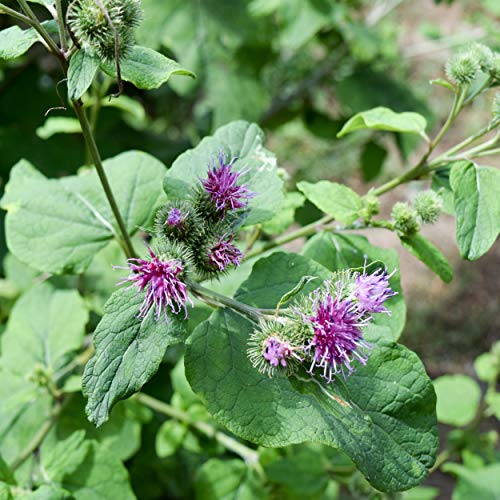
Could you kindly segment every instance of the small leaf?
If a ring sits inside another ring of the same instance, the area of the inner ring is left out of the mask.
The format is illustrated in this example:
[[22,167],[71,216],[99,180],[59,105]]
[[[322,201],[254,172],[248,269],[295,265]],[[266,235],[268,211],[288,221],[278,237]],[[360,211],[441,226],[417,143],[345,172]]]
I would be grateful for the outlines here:
[[68,95],[70,100],[75,101],[82,97],[91,85],[99,67],[99,61],[88,49],[82,48],[75,53],[70,59],[68,73]]
[[298,183],[297,187],[306,197],[310,201],[325,213],[346,224],[350,224],[356,220],[359,216],[359,212],[363,207],[363,203],[361,197],[348,187],[340,184],[324,180],[313,184],[308,182],[303,181]]
[[443,79],[434,79],[429,81],[429,83],[432,85],[438,85],[452,91],[454,93],[456,93],[456,89],[455,88],[452,84],[447,81]]
[[153,314],[149,314],[145,319],[141,320],[137,316],[143,297],[132,289],[122,288],[114,293],[106,303],[104,315],[97,327],[94,336],[95,354],[86,366],[83,377],[83,392],[88,398],[86,410],[89,420],[99,427],[108,419],[111,408],[120,400],[128,397],[139,390],[156,372],[168,347],[183,340],[187,322],[181,317],[170,314],[168,322],[163,320],[156,321]]
[[[181,67],[178,63],[157,52],[152,49],[136,45],[130,51],[120,62],[122,79],[130,82],[140,89],[144,89],[149,90],[158,88],[169,80],[172,75],[181,75],[195,77],[194,73]],[[114,62],[109,62],[101,61],[101,69],[111,76],[116,78],[116,68]]]
[[476,372],[479,379],[485,382],[491,382],[495,381],[499,371],[500,367],[498,366],[494,355],[489,352],[488,353],[484,353],[477,357],[474,362],[474,368]]
[[454,201],[456,216],[456,238],[462,257],[468,260],[476,260],[488,251],[495,241],[500,231],[500,198],[498,194],[500,190],[500,170],[492,167],[479,167],[468,161],[461,161],[454,164],[451,170],[450,182],[454,195]]
[[158,431],[156,436],[155,447],[158,457],[163,458],[174,454],[178,448],[182,443],[187,432],[186,426],[174,420],[168,420],[162,424]]
[[217,161],[219,152],[227,155],[227,160],[236,159],[233,163],[235,171],[241,171],[245,173],[240,177],[241,183],[247,185],[250,190],[256,194],[250,201],[248,206],[249,212],[243,224],[250,225],[263,222],[272,218],[281,208],[283,201],[282,180],[279,176],[275,155],[263,147],[264,135],[258,125],[243,121],[234,121],[218,129],[213,136],[205,137],[196,147],[181,154],[164,176],[164,189],[170,199],[181,199],[188,196],[193,186],[199,185],[201,179],[205,179],[210,165]]
[[302,291],[305,286],[310,282],[317,278],[314,276],[304,276],[295,287],[288,292],[283,295],[279,301],[277,305],[276,310],[278,311],[280,307],[284,304],[289,301]]
[[453,272],[449,264],[441,251],[419,233],[409,236],[401,237],[400,239],[403,246],[441,278],[444,282],[449,283],[453,277]]
[[486,395],[485,400],[489,408],[489,410],[499,421],[500,419],[500,393],[492,392],[488,392]]
[[[36,42],[40,42],[42,40],[37,31],[33,28],[23,30],[18,26],[16,25],[0,31],[0,59],[14,59],[26,53]],[[46,21],[41,24],[50,32],[57,31],[57,26],[55,21]]]
[[418,134],[426,140],[429,140],[425,132],[427,124],[426,119],[420,114],[413,112],[407,112],[397,113],[388,108],[382,107],[379,107],[358,113],[348,120],[348,121],[337,135],[340,138],[354,131],[366,129],[391,131]]
[[437,416],[439,421],[446,424],[458,426],[464,426],[471,422],[477,412],[481,394],[478,384],[472,378],[462,375],[445,375],[434,380],[434,385],[437,397]]
[[45,140],[53,136],[53,135],[62,133],[69,134],[81,133],[81,127],[79,122],[76,118],[57,116],[59,117],[48,117],[43,126],[36,128],[36,135],[40,138]]

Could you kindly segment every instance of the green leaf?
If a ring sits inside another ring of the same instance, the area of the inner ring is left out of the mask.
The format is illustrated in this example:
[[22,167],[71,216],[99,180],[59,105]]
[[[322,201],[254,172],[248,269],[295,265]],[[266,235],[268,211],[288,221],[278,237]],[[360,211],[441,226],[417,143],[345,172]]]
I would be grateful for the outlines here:
[[[93,169],[83,171],[79,175],[56,179],[47,179],[24,159],[11,169],[10,179],[0,204],[7,211],[6,222],[7,243],[10,250],[20,260],[41,271],[56,273],[80,273],[87,268],[96,253],[107,245],[118,232],[115,220],[96,173]],[[127,229],[131,234],[150,222],[156,209],[163,199],[160,181],[165,169],[158,160],[142,152],[130,151],[105,161],[105,170]]]
[[454,164],[451,170],[450,181],[453,192],[457,224],[456,229],[456,238],[462,257],[468,260],[476,260],[488,251],[495,241],[500,231],[500,199],[498,195],[500,188],[500,170],[492,167],[479,167],[470,162],[462,161]]
[[114,404],[136,392],[156,373],[168,346],[181,342],[185,333],[186,321],[175,315],[170,315],[168,321],[156,321],[153,314],[149,314],[143,321],[136,316],[143,298],[135,289],[122,288],[112,295],[105,306],[105,313],[94,334],[95,355],[86,366],[83,377],[83,392],[88,398],[86,411],[90,421],[99,426],[108,420],[110,411]]
[[456,90],[454,86],[450,83],[447,81],[443,79],[433,79],[428,82],[432,85],[437,85],[445,88],[452,91],[454,94],[456,91]]
[[340,138],[354,131],[366,129],[391,131],[417,134],[428,141],[425,131],[427,124],[426,119],[418,113],[412,112],[407,112],[397,113],[388,108],[382,107],[377,107],[370,110],[360,112],[349,119],[337,135]]
[[0,455],[0,481],[8,484],[15,485],[16,483],[13,472],[12,471],[2,457]]
[[424,237],[419,233],[409,236],[399,237],[403,246],[441,278],[444,282],[449,283],[453,277],[453,272],[451,267],[445,257],[440,250]]
[[477,357],[474,362],[474,368],[476,372],[479,379],[485,382],[492,382],[496,379],[500,367],[498,366],[494,355],[488,352],[489,353],[484,353]]
[[74,497],[66,490],[58,487],[54,485],[43,484],[38,488],[30,492],[17,497],[21,500],[70,500]]
[[[383,262],[389,273],[396,269],[396,273],[389,280],[391,288],[398,293],[386,303],[386,307],[391,311],[391,315],[383,314],[375,315],[373,323],[369,328],[369,333],[378,336],[382,333],[386,340],[397,340],[401,334],[405,324],[406,314],[406,308],[400,283],[399,260],[397,253],[393,250],[372,246],[365,237],[354,235],[333,234],[326,232],[322,232],[310,238],[303,249],[303,254],[319,263],[331,271],[353,268],[362,268],[365,263],[369,264],[377,261]],[[374,326],[381,327],[374,330]]]
[[264,500],[268,498],[268,494],[253,474],[247,467],[243,461],[237,459],[224,461],[217,459],[210,459],[201,466],[195,480],[196,500],[247,500],[260,499]]
[[80,348],[83,342],[86,324],[88,320],[88,313],[82,300],[77,291],[71,290],[57,290],[47,283],[40,283],[29,290],[17,301],[12,311],[6,330],[1,338],[2,366],[14,374],[23,375],[31,373],[38,365],[46,367],[50,371],[56,372],[68,362],[72,353]]
[[367,367],[361,367],[343,384],[339,379],[328,385],[309,377],[288,379],[283,376],[270,378],[254,369],[246,356],[247,340],[254,327],[251,323],[229,310],[219,310],[195,330],[190,339],[186,355],[186,372],[192,387],[204,400],[210,413],[231,431],[242,438],[264,446],[276,447],[307,441],[321,442],[340,449],[346,453],[375,487],[383,491],[398,491],[419,484],[426,475],[433,462],[438,443],[434,415],[435,393],[422,365],[415,354],[398,345],[382,342],[372,349]]
[[[126,469],[120,461],[109,451],[94,441],[86,441],[83,444],[87,450],[83,462],[70,473],[61,478],[61,486],[70,492],[75,500],[132,500],[136,498],[130,487],[128,480],[128,474]],[[75,450],[74,453],[80,456],[81,450]]]
[[89,450],[90,443],[84,441],[86,432],[81,430],[74,433],[64,440],[58,442],[46,453],[42,453],[42,461],[45,473],[54,482],[61,483],[65,476],[72,474],[83,462]]
[[81,133],[81,127],[79,121],[75,118],[59,116],[57,117],[50,117],[44,122],[43,126],[36,128],[36,135],[40,138],[45,140],[51,137],[56,134],[62,133],[71,134]]
[[419,486],[408,491],[402,492],[402,500],[435,500],[438,496],[440,492],[439,488],[424,486]]
[[386,149],[374,141],[370,141],[365,144],[361,153],[361,167],[364,181],[368,182],[376,178],[380,173],[388,153]]
[[[0,59],[14,59],[26,53],[36,42],[40,42],[42,40],[37,32],[33,27],[25,30],[16,25],[0,31]],[[47,21],[42,23],[43,26],[50,31],[57,29],[55,21]]]
[[187,432],[186,426],[174,420],[168,420],[162,424],[156,435],[155,447],[158,457],[163,458],[174,454],[178,448],[182,443]]
[[447,463],[442,466],[443,471],[451,473],[458,477],[458,482],[452,496],[453,500],[469,500],[473,499],[490,500],[497,500],[500,489],[500,464],[496,464],[490,465],[478,470],[472,470],[455,463]]
[[285,198],[281,209],[276,213],[274,217],[263,224],[263,230],[268,234],[273,235],[277,235],[283,232],[293,223],[296,209],[302,206],[306,198],[301,193],[295,192],[289,192],[285,194]]
[[439,421],[450,425],[461,426],[468,425],[476,415],[481,395],[480,389],[477,383],[469,377],[462,375],[445,375],[434,380],[434,385],[437,396],[437,416]]
[[308,182],[303,181],[298,183],[297,187],[306,197],[310,201],[325,213],[346,224],[352,224],[359,216],[359,212],[363,207],[363,203],[361,197],[347,186],[324,180],[313,184]]
[[90,87],[93,81],[99,66],[99,60],[88,49],[82,48],[77,51],[70,59],[68,71],[68,96],[70,100],[75,101],[82,97]]
[[[176,62],[159,53],[152,49],[136,45],[130,51],[127,56],[120,60],[121,72],[122,79],[130,82],[140,89],[144,89],[149,90],[158,88],[169,80],[172,75],[181,75],[195,77],[194,73],[188,70],[183,68]],[[116,67],[114,62],[109,62],[101,61],[101,69],[112,77],[116,77]]]
[[247,185],[249,189],[257,194],[248,202],[249,213],[244,222],[245,226],[263,222],[270,219],[280,210],[283,200],[282,186],[283,182],[278,173],[275,156],[263,147],[264,135],[261,129],[257,125],[242,121],[234,121],[218,129],[213,136],[206,137],[193,149],[186,151],[178,157],[166,174],[164,180],[164,189],[170,199],[184,198],[188,196],[192,187],[199,184],[200,179],[206,178],[209,165],[218,160],[219,151],[226,154],[228,159],[234,159],[234,170],[246,172],[241,177],[241,183]]
[[[435,393],[423,367],[416,355],[399,345],[381,340],[373,347],[367,366],[358,368],[344,383],[340,378],[330,385],[305,375],[288,379],[283,375],[270,378],[253,368],[246,354],[248,338],[255,325],[229,310],[225,309],[216,312],[195,330],[189,340],[185,357],[186,375],[193,389],[205,402],[210,413],[221,423],[238,436],[264,446],[276,447],[308,441],[318,442],[338,448],[346,453],[375,487],[385,491],[397,491],[419,484],[432,464],[438,444],[435,413]],[[296,283],[297,276],[315,275],[321,278],[329,273],[304,257],[279,253],[257,262],[250,277],[236,294],[238,300],[264,308],[273,307],[282,295]],[[310,284],[302,291],[307,294],[314,285]]]

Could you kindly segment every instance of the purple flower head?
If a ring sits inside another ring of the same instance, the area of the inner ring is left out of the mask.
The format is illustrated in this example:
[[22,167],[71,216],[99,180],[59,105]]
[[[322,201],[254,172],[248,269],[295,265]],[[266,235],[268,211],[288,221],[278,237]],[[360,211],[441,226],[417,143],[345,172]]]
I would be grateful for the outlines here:
[[276,367],[280,365],[283,367],[287,367],[287,358],[290,358],[292,356],[296,357],[297,356],[293,351],[293,349],[288,342],[286,342],[276,337],[268,337],[264,343],[264,349],[262,354],[264,358],[272,367]]
[[367,320],[362,319],[354,304],[348,299],[341,299],[340,293],[336,298],[328,292],[317,292],[313,302],[313,315],[303,317],[313,328],[314,337],[304,351],[312,351],[312,364],[308,372],[311,373],[316,366],[323,368],[322,376],[330,383],[334,374],[341,373],[345,376],[344,369],[346,366],[349,374],[353,372],[352,362],[356,357],[362,364],[366,364],[367,358],[362,351],[369,346],[362,339],[361,327],[365,325]]
[[238,185],[238,180],[242,173],[232,171],[232,161],[227,164],[223,153],[219,151],[219,165],[209,167],[207,179],[201,181],[205,190],[209,195],[211,200],[215,205],[216,210],[222,213],[223,218],[227,210],[233,210],[246,207],[249,199],[255,195],[244,185]]
[[360,311],[371,313],[385,313],[390,314],[390,311],[384,307],[385,301],[396,294],[390,287],[389,280],[395,271],[389,275],[386,270],[378,269],[373,274],[366,274],[366,267],[362,274],[358,274],[355,281],[355,285],[354,296],[357,300]]
[[[155,309],[155,320],[159,319],[163,310],[166,318],[167,318],[168,307],[173,314],[177,314],[183,309],[187,318],[187,310],[186,303],[189,299],[187,293],[187,288],[185,283],[179,278],[179,274],[183,272],[184,268],[181,261],[175,259],[164,261],[160,260],[148,246],[148,250],[151,257],[150,260],[135,258],[128,259],[129,266],[128,269],[132,272],[129,276],[122,279],[118,284],[119,285],[129,282],[131,283],[130,287],[137,287],[140,292],[146,291],[145,296],[138,313],[138,318],[146,318],[151,309]],[[119,266],[114,267],[123,268]]]
[[177,227],[178,229],[182,229],[182,225],[185,219],[187,214],[182,214],[181,210],[178,210],[180,209],[173,207],[175,208],[171,208],[168,214],[165,224],[169,225],[171,227]]
[[243,254],[232,242],[233,237],[225,234],[220,239],[208,252],[208,260],[221,271],[223,271],[232,264],[236,267],[240,264],[240,261],[243,256]]

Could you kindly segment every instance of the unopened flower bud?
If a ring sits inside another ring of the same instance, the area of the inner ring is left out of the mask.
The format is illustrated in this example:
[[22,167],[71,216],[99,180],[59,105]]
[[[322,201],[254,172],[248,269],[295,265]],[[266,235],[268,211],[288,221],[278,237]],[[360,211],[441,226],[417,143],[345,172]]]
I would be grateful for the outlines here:
[[500,52],[495,52],[493,55],[492,62],[492,66],[490,72],[491,77],[496,81],[500,81]]
[[475,79],[480,68],[480,66],[474,54],[470,52],[462,52],[450,58],[446,64],[445,70],[448,78],[451,82],[458,85],[469,84]]
[[391,214],[394,221],[394,226],[399,235],[409,235],[414,234],[419,231],[420,227],[417,216],[417,212],[406,203],[398,202],[393,206]]
[[418,194],[414,202],[414,207],[422,223],[427,224],[434,224],[438,219],[442,210],[442,199],[435,191],[427,190]]
[[491,49],[485,45],[480,43],[474,43],[469,46],[468,51],[477,62],[481,71],[487,73],[491,71],[493,63],[493,53]]
[[380,212],[380,202],[377,196],[369,192],[368,194],[363,197],[363,208],[360,213],[360,214],[365,221],[368,221],[372,219],[372,217]]

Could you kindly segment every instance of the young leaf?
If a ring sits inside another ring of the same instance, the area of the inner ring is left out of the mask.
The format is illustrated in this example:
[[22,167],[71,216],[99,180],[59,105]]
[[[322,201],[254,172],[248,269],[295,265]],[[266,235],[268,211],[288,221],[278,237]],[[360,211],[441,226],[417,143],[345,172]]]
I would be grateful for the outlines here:
[[481,395],[481,391],[477,383],[469,377],[462,375],[445,375],[434,380],[434,386],[437,397],[437,409],[436,407],[438,421],[447,424],[457,426],[464,426],[471,422],[477,412]]
[[155,447],[158,457],[163,458],[174,454],[183,441],[188,429],[186,426],[174,420],[166,420],[159,429],[156,436]]
[[458,477],[458,481],[453,494],[453,500],[461,500],[480,499],[497,500],[500,489],[500,464],[496,463],[480,469],[473,470],[455,463],[448,462],[444,464],[442,468],[444,472],[452,473]]
[[416,257],[440,277],[444,282],[449,283],[453,277],[453,272],[451,267],[444,256],[439,249],[419,233],[413,235],[400,238],[402,245]]
[[156,321],[152,313],[142,320],[137,317],[142,297],[133,289],[122,288],[112,295],[105,306],[105,313],[94,334],[95,355],[87,364],[83,377],[83,392],[88,398],[86,409],[89,420],[98,427],[108,420],[111,409],[119,400],[124,399],[138,391],[156,372],[168,347],[182,341],[185,333],[186,323],[182,316],[170,315],[168,322],[162,320]]
[[70,59],[68,73],[68,95],[70,100],[75,101],[82,97],[91,85],[99,67],[99,60],[88,49],[82,48],[77,51]]
[[[362,268],[365,263],[369,264],[376,261],[383,262],[389,273],[396,269],[396,273],[389,280],[392,289],[398,293],[386,303],[386,307],[391,311],[391,315],[383,314],[376,315],[369,331],[377,334],[382,333],[387,340],[397,340],[401,334],[405,324],[406,314],[406,308],[400,283],[399,260],[397,253],[393,250],[372,246],[365,237],[355,235],[333,234],[324,231],[312,237],[303,248],[303,254],[331,271],[353,268]],[[374,325],[383,328],[375,332]]]
[[432,386],[419,359],[404,347],[390,343],[380,342],[371,352],[369,361],[365,367],[361,367],[343,383],[339,380],[328,385],[308,376],[288,379],[282,376],[271,378],[253,368],[246,354],[248,337],[254,328],[253,324],[229,310],[225,309],[216,312],[195,330],[190,339],[185,359],[187,376],[193,388],[204,400],[210,413],[222,424],[242,438],[264,446],[274,447],[309,441],[319,442],[342,450],[353,460],[364,475],[378,489],[384,491],[399,491],[421,483],[433,463],[438,444],[434,407],[435,397]]
[[310,201],[325,213],[346,224],[350,224],[356,220],[359,216],[359,211],[363,208],[363,203],[361,197],[347,186],[324,180],[313,184],[308,182],[303,181],[298,183],[297,187],[306,197]]
[[81,127],[79,121],[75,118],[59,116],[57,117],[51,117],[47,118],[43,125],[43,126],[36,128],[36,135],[40,138],[45,140],[51,137],[56,134],[62,133],[71,134],[81,133]]
[[[181,67],[178,63],[157,52],[152,49],[136,45],[130,51],[127,56],[120,60],[121,72],[122,79],[130,82],[140,89],[144,89],[149,90],[158,88],[169,80],[172,75],[181,75],[195,77],[194,73]],[[101,61],[100,65],[102,70],[112,77],[116,77],[116,67],[114,61]]]
[[[62,179],[47,179],[24,159],[12,168],[1,204],[2,208],[8,211],[6,218],[6,235],[9,249],[20,260],[41,271],[56,273],[80,273],[87,268],[97,252],[106,246],[118,232],[115,220],[96,173],[93,169]],[[163,197],[159,181],[165,170],[164,165],[146,153],[130,151],[105,161],[104,165],[119,208],[128,231],[131,235],[140,227],[148,224]]]
[[304,276],[295,287],[283,295],[279,301],[276,308],[278,310],[281,306],[289,301],[302,291],[305,286],[312,281],[317,279],[315,276]]
[[382,107],[376,107],[376,108],[358,113],[348,120],[348,121],[337,135],[340,138],[354,131],[366,129],[391,131],[394,132],[401,132],[417,134],[426,140],[429,140],[425,132],[427,121],[422,115],[414,112],[407,112],[397,113],[388,108]]
[[[0,59],[14,59],[22,55],[26,52],[37,42],[42,41],[37,31],[33,28],[23,30],[18,26],[16,25],[0,31]],[[57,26],[55,21],[46,21],[41,24],[50,32],[54,32],[54,28],[57,33]]]
[[245,226],[263,222],[272,218],[281,208],[283,200],[282,186],[283,182],[278,173],[275,156],[263,147],[264,135],[261,129],[257,125],[242,121],[234,121],[218,129],[213,136],[205,137],[196,147],[181,154],[166,173],[164,180],[164,189],[170,199],[177,199],[186,197],[194,185],[198,185],[201,179],[206,179],[209,166],[218,161],[219,152],[226,154],[228,161],[234,159],[234,171],[243,171],[244,175],[240,177],[241,183],[247,185],[250,190],[257,194],[248,202],[249,213],[244,222]]
[[476,260],[488,251],[495,241],[500,231],[500,198],[498,194],[500,190],[500,170],[492,167],[479,167],[468,161],[461,161],[454,164],[451,170],[450,181],[453,192],[457,224],[456,229],[456,238],[462,257],[468,260]]
[[88,314],[83,301],[76,290],[57,290],[47,283],[40,283],[29,290],[16,302],[8,322],[7,328],[1,338],[2,366],[15,374],[24,375],[31,373],[36,366],[42,366],[51,371],[56,372],[66,364],[70,354],[81,347],[84,336],[84,327],[88,320]]

